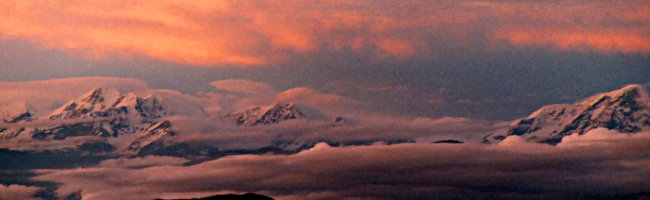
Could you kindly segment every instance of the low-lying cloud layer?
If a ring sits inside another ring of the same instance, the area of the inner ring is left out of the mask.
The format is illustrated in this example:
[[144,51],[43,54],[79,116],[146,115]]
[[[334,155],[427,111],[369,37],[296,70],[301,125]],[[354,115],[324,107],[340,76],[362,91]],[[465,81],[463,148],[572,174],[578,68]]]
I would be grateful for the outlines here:
[[41,188],[37,187],[18,185],[0,185],[0,199],[11,199],[32,200],[39,200],[42,198],[37,198],[33,197]]
[[582,136],[569,137],[571,141],[556,147],[542,144],[527,143],[516,137],[512,137],[497,145],[488,145],[476,143],[462,144],[409,144],[336,147],[320,144],[311,149],[292,155],[251,155],[231,156],[191,166],[164,165],[137,169],[118,165],[125,162],[105,162],[114,164],[91,168],[63,170],[41,170],[35,180],[52,181],[62,184],[57,193],[62,196],[79,191],[86,199],[148,199],[160,197],[175,198],[226,192],[257,192],[281,199],[323,199],[360,198],[395,199],[470,198],[597,198],[647,197],[650,193],[649,183],[650,133],[646,132],[633,135],[623,135],[599,129]]

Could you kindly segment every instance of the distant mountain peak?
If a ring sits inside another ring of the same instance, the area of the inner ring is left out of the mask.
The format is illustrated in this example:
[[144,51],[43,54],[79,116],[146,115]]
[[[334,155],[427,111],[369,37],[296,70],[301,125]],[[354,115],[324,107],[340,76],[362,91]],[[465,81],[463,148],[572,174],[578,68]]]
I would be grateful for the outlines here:
[[277,103],[273,105],[264,107],[254,107],[246,110],[225,115],[224,118],[230,119],[234,120],[237,125],[242,126],[250,126],[263,125],[276,124],[284,121],[296,119],[301,119],[306,117],[296,104],[292,103],[283,103]]
[[604,128],[626,133],[632,133],[640,131],[650,126],[650,96],[647,91],[642,85],[632,84],[610,92],[597,94],[573,104],[557,104],[545,106],[541,108],[525,118],[514,121],[509,129],[504,133],[495,133],[488,136],[484,139],[484,142],[491,143],[500,141],[511,135],[518,135],[523,137],[530,141],[554,144],[559,143],[564,136],[575,134],[583,134],[591,130],[598,128]]
[[68,102],[52,113],[47,117],[50,119],[82,119],[104,117],[125,117],[136,118],[144,122],[152,122],[163,117],[166,113],[163,107],[156,98],[150,96],[144,97],[139,97],[133,93],[129,93],[122,95],[116,90],[110,90],[101,88],[97,88],[83,95],[79,98]]
[[[96,88],[68,102],[50,114],[45,120],[54,121],[60,120],[56,124],[42,127],[16,127],[9,129],[0,130],[0,135],[4,139],[9,139],[17,137],[30,138],[42,140],[49,139],[63,139],[67,137],[95,135],[104,137],[124,135],[146,132],[146,134],[160,136],[169,135],[171,125],[169,121],[164,120],[167,112],[158,99],[152,96],[140,97],[133,93],[128,93],[123,95],[118,91],[114,89]],[[31,119],[31,113],[27,112],[12,118],[8,121],[27,120]],[[160,133],[163,128],[160,127],[164,127],[164,133]]]
[[104,101],[104,95],[103,97],[104,89],[102,88],[97,88],[90,91],[84,95],[80,98],[81,101],[86,102],[93,104]]

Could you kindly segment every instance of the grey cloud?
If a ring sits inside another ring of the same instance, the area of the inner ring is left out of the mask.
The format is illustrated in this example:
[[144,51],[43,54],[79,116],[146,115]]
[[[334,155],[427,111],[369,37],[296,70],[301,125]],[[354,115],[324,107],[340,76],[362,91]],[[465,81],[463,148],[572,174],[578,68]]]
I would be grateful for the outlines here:
[[228,149],[255,149],[269,146],[278,145],[290,149],[298,148],[303,145],[313,144],[324,141],[337,144],[368,144],[379,141],[388,142],[430,142],[441,140],[452,139],[466,141],[479,141],[489,132],[494,129],[491,124],[485,121],[463,118],[452,118],[448,117],[436,119],[424,118],[411,118],[387,116],[370,114],[359,114],[357,115],[343,115],[344,122],[336,123],[327,121],[304,119],[287,121],[276,125],[252,127],[238,127],[228,121],[211,118],[195,118],[183,117],[171,118],[172,122],[179,131],[178,135],[171,139],[179,142],[200,143],[206,143],[223,150]]
[[181,158],[174,157],[154,156],[148,156],[140,158],[123,158],[111,159],[103,161],[99,164],[99,167],[114,168],[145,168],[155,166],[170,166],[181,165],[188,162],[188,160]]

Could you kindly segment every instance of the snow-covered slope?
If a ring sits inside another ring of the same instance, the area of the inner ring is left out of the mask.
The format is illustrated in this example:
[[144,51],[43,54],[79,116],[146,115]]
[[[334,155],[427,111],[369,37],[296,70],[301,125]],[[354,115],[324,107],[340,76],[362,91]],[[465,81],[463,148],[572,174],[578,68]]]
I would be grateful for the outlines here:
[[129,146],[129,151],[138,151],[150,145],[164,137],[168,135],[175,135],[171,128],[172,126],[171,122],[167,121],[168,120],[164,120],[154,124],[145,130],[139,133],[136,138]]
[[618,90],[595,95],[573,104],[561,104],[545,106],[525,118],[514,121],[509,129],[505,131],[501,131],[487,136],[484,140],[485,143],[492,143],[500,141],[511,135],[516,135],[524,137],[527,141],[540,142],[554,144],[559,143],[564,136],[575,134],[584,134],[591,130],[598,128],[605,128],[625,133],[632,133],[641,131],[650,127],[650,96],[646,87],[634,84],[635,85],[629,85]]
[[18,138],[42,140],[55,139],[62,139],[75,136],[87,136],[116,137],[120,135],[139,134],[133,142],[135,146],[145,145],[156,139],[171,133],[171,122],[164,120],[167,111],[159,102],[157,98],[151,96],[140,97],[133,93],[122,95],[117,90],[101,88],[97,88],[75,99],[68,102],[44,118],[36,125],[16,123],[20,121],[32,120],[29,111],[13,113],[27,113],[3,120],[8,128],[0,128],[0,135],[3,140]]
[[251,108],[246,110],[225,115],[224,118],[233,120],[237,125],[242,126],[250,126],[263,125],[276,124],[284,121],[296,119],[300,119],[305,118],[305,114],[293,103],[278,103],[271,106],[261,107],[257,107]]
[[120,117],[124,118],[137,119],[143,122],[150,122],[163,117],[166,113],[162,106],[157,99],[150,96],[142,98],[133,93],[129,93],[121,96],[117,90],[110,90],[99,88],[90,92],[75,100],[70,101],[52,113],[48,118],[51,119],[82,119],[104,117]]

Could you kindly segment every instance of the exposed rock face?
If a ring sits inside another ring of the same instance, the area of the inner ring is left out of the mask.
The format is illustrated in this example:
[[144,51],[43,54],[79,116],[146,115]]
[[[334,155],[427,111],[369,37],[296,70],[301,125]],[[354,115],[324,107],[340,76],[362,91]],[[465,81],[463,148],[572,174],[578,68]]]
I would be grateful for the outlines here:
[[500,141],[511,135],[516,135],[524,137],[529,141],[548,143],[555,144],[559,143],[564,136],[575,134],[584,134],[591,130],[598,128],[605,128],[618,131],[624,133],[631,133],[638,132],[650,126],[650,96],[645,88],[640,85],[630,85],[620,89],[606,93],[598,94],[573,104],[563,104],[544,106],[529,116],[525,118],[517,120],[512,123],[511,128],[504,133],[495,133],[488,136],[484,139],[484,143],[491,143]]
[[276,124],[285,121],[295,119],[301,119],[306,116],[299,110],[295,104],[291,103],[279,103],[272,106],[266,107],[255,107],[247,110],[229,114],[225,115],[224,118],[230,119],[234,121],[237,125],[242,126],[252,126],[263,125]]

